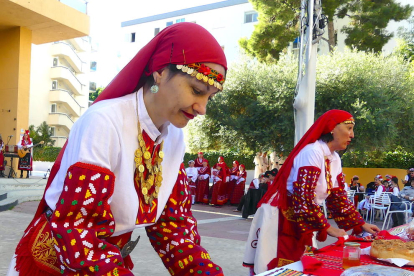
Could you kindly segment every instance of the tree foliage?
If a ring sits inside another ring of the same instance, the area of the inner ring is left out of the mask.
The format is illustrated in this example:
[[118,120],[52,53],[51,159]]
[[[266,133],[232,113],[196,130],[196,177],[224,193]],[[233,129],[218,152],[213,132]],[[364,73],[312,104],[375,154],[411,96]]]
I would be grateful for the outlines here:
[[93,101],[91,102],[95,101],[95,100],[105,88],[106,87],[99,87],[95,92],[91,93],[89,93],[89,101]]
[[[207,115],[191,123],[189,127],[189,151],[208,150],[242,152],[249,154],[261,150],[275,150],[287,155],[293,147],[294,135],[293,101],[296,82],[297,61],[289,55],[282,55],[276,64],[268,65],[250,60],[245,60],[230,67],[228,73],[224,91],[218,94],[208,106]],[[412,148],[412,135],[410,129],[414,128],[414,76],[409,75],[413,67],[397,55],[385,56],[373,53],[366,53],[355,51],[335,52],[320,57],[317,66],[317,76],[315,118],[330,109],[342,109],[351,112],[356,119],[355,138],[350,146],[350,150],[392,150],[398,145],[408,149]]]
[[[344,18],[346,17],[350,19],[349,25],[343,27],[340,31],[344,32],[348,36],[345,40],[346,45],[355,47],[360,50],[372,50],[376,52],[380,51],[393,35],[385,30],[390,20],[398,21],[403,20],[408,18],[413,10],[413,6],[397,4],[395,0],[324,0],[322,3],[322,9],[330,21],[329,37],[334,38],[333,17]],[[254,31],[249,39],[244,38],[239,41],[240,46],[250,55],[262,61],[271,62],[278,59],[281,53],[298,35],[300,12],[300,0],[277,0],[273,1],[261,0],[250,0],[255,9],[259,14],[258,18],[259,22],[255,27]],[[329,39],[330,49],[334,48],[335,39]]]
[[404,57],[405,60],[409,61],[414,62],[414,16],[408,20],[410,28],[409,26],[408,28],[400,27],[398,30],[398,35],[400,39],[396,48],[396,52]]
[[56,141],[51,138],[52,134],[52,130],[50,126],[49,127],[45,121],[44,121],[37,127],[36,128],[33,124],[29,126],[30,136],[33,142],[33,144],[37,144],[42,141],[44,141],[44,144],[40,147],[44,147],[48,146],[53,147],[53,146],[55,142]]

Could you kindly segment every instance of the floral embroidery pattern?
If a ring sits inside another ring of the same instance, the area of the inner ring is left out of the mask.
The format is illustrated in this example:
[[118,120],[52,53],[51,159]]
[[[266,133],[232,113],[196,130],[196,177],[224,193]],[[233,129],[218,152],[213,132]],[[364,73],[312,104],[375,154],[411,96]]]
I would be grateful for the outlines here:
[[212,262],[208,253],[200,245],[200,237],[197,231],[196,221],[190,210],[191,206],[190,197],[188,191],[188,184],[184,166],[182,163],[177,180],[171,195],[157,223],[154,225],[146,227],[147,234],[152,245],[162,260],[171,275],[177,276],[192,275],[223,275],[221,268]]

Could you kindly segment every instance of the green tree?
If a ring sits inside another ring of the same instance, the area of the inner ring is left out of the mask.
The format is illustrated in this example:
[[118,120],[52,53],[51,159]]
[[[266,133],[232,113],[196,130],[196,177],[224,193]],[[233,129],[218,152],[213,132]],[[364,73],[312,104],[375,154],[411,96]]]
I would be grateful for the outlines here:
[[[347,37],[345,40],[346,45],[355,47],[360,50],[372,50],[376,52],[380,51],[393,35],[385,30],[390,20],[400,21],[408,18],[413,10],[413,6],[397,4],[395,0],[326,0],[322,2],[322,11],[328,18],[328,41],[331,52],[336,45],[335,38],[334,17],[342,18],[346,17],[350,19],[349,25],[343,27],[340,31],[346,33]],[[273,1],[261,0],[250,0],[255,9],[259,12],[258,22],[253,33],[249,39],[244,38],[239,41],[240,46],[250,55],[259,59],[260,61],[271,62],[278,59],[282,51],[287,47],[288,43],[293,41],[298,35],[298,27],[300,16],[300,0],[277,0]]]
[[397,46],[395,51],[399,54],[403,56],[405,60],[410,61],[414,61],[414,16],[408,20],[409,26],[408,28],[400,27],[398,30],[398,36],[400,39]]
[[[392,150],[398,146],[412,150],[412,135],[410,129],[414,129],[414,76],[410,74],[412,66],[397,55],[384,56],[379,54],[355,51],[339,52],[335,51],[330,55],[321,56],[318,60],[317,71],[315,118],[330,109],[342,109],[351,112],[356,118],[356,136],[349,149],[365,151],[376,149],[381,151]],[[292,105],[296,83],[297,61],[289,55],[282,55],[276,64],[267,65],[250,60],[246,60],[229,68],[224,91],[219,93],[209,105],[205,118],[191,123],[189,127],[189,150],[194,153],[200,149],[207,150],[243,152],[250,154],[256,151],[270,149],[287,154],[293,148],[294,124]]]
[[35,128],[35,127],[36,126],[32,125],[29,126],[30,136],[33,140],[33,144],[37,144],[42,141],[44,141],[43,145],[40,146],[45,147],[53,147],[53,146],[55,142],[56,141],[51,138],[52,134],[52,130],[50,126],[49,127],[45,121]]
[[94,101],[100,94],[105,88],[106,87],[99,87],[95,92],[89,93],[89,101]]

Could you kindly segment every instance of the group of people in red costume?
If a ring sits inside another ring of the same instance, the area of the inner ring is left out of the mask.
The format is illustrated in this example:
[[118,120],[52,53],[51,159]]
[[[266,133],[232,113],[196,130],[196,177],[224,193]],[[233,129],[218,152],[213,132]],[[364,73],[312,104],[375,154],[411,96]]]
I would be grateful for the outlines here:
[[[187,174],[189,181],[189,185],[193,187],[193,203],[201,203],[213,205],[219,207],[229,202],[231,204],[238,204],[245,192],[245,182],[247,177],[247,173],[243,164],[239,164],[239,161],[234,161],[232,168],[229,168],[225,162],[223,157],[220,156],[217,163],[211,168],[210,168],[208,160],[204,158],[203,152],[199,152],[195,161],[190,160],[187,170]],[[194,170],[190,169],[194,166],[197,170],[197,175],[196,180],[193,181],[189,178],[194,179]],[[209,187],[210,177],[213,181],[213,184],[211,188]]]

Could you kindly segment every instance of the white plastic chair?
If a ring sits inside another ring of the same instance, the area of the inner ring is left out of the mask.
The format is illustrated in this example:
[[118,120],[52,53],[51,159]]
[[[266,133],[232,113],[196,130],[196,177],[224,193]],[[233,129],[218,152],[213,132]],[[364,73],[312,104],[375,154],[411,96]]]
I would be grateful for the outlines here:
[[[388,206],[387,211],[385,216],[384,221],[382,228],[382,230],[387,229],[389,229],[389,224],[391,220],[391,219],[388,220],[387,228],[385,228],[386,223],[388,218],[390,218],[393,213],[404,213],[405,215],[405,221],[408,222],[408,218],[412,213],[412,208],[413,202],[392,202],[390,200],[390,205]],[[392,203],[397,203],[404,204],[405,209],[400,210],[390,210],[391,206]]]
[[348,190],[347,192],[347,196],[350,201],[351,201],[353,205],[355,204],[354,200],[355,192],[357,191],[353,190]]
[[370,199],[372,203],[371,204],[371,208],[370,210],[371,212],[370,222],[371,224],[374,219],[374,210],[378,210],[381,212],[382,218],[388,207],[389,207],[390,203],[389,193],[385,192],[383,192],[378,196],[374,196]]

